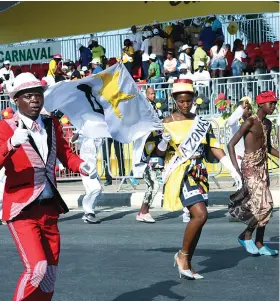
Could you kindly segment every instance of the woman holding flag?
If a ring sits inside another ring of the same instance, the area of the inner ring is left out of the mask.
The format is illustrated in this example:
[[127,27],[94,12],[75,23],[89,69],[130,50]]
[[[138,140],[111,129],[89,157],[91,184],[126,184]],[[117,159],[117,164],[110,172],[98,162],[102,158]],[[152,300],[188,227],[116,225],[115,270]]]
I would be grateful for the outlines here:
[[182,247],[174,257],[174,267],[177,263],[180,277],[183,275],[190,279],[202,279],[203,277],[194,271],[191,261],[203,227],[207,220],[207,214],[208,192],[209,188],[207,171],[204,161],[205,158],[210,162],[210,156],[213,154],[224,166],[228,170],[235,181],[238,189],[243,185],[240,177],[230,160],[225,154],[215,136],[210,123],[202,117],[191,113],[193,101],[194,93],[192,81],[179,79],[174,82],[172,94],[176,105],[176,109],[171,116],[166,117],[163,122],[165,129],[161,141],[158,145],[158,155],[162,156],[165,155],[165,169],[163,175],[165,185],[164,190],[164,202],[163,207],[168,210],[174,211],[187,207],[190,212],[191,219],[187,225],[185,230]]

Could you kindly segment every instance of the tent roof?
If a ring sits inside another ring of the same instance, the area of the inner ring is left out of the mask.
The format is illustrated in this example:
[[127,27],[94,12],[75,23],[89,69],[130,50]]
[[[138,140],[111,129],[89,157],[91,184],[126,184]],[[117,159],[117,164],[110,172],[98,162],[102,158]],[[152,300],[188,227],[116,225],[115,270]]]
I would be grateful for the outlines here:
[[[205,16],[211,14],[237,14],[279,12],[279,5],[277,1],[243,1],[241,5],[234,1],[225,1],[221,2],[213,1],[197,1],[192,2],[184,1],[107,1],[92,1],[88,2],[84,1],[65,2],[59,1],[33,1],[31,2],[21,2],[0,13],[0,44],[6,44],[42,38],[51,38],[114,30],[118,29],[127,28],[134,24],[137,25],[150,24],[156,19],[161,22],[170,20],[183,19],[199,16]],[[0,10],[9,7],[11,2],[1,2]]]

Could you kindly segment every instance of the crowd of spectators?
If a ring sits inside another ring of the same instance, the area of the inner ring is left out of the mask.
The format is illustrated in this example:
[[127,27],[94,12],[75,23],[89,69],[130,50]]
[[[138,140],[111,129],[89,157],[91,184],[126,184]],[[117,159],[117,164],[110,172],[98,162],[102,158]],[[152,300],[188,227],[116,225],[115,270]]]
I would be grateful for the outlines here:
[[[77,49],[79,53],[79,60],[75,62],[65,59],[59,54],[55,54],[47,67],[37,72],[34,67],[31,71],[36,77],[44,80],[49,84],[65,80],[79,79],[90,74],[95,74],[100,72],[118,61],[122,61],[133,78],[137,81],[155,84],[155,88],[161,87],[163,82],[171,82],[176,78],[190,79],[201,85],[208,85],[211,78],[239,76],[248,72],[261,74],[273,71],[279,71],[279,42],[264,42],[259,45],[254,43],[249,43],[245,49],[242,40],[238,39],[234,41],[232,49],[230,44],[226,44],[221,22],[215,15],[210,15],[203,22],[199,19],[180,21],[175,21],[164,27],[156,21],[152,24],[138,30],[134,24],[131,28],[131,32],[125,40],[120,58],[106,58],[106,49],[95,40],[89,40],[88,45],[77,44]],[[21,72],[30,71],[25,68],[11,68],[10,62],[6,61],[0,71],[0,91],[9,90],[13,83],[13,78]]]

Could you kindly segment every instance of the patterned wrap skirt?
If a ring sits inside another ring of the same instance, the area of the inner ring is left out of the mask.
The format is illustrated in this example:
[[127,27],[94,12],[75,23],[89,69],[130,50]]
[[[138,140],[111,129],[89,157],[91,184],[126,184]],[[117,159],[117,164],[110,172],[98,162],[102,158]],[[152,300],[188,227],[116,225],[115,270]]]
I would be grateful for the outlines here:
[[245,223],[252,228],[265,226],[268,222],[270,218],[273,207],[273,202],[271,193],[269,189],[269,179],[266,144],[261,149],[249,154],[244,153],[244,158],[241,165],[241,169],[244,181],[244,188],[246,191],[244,198],[238,199],[235,201],[232,200],[229,205],[229,214],[235,218]]

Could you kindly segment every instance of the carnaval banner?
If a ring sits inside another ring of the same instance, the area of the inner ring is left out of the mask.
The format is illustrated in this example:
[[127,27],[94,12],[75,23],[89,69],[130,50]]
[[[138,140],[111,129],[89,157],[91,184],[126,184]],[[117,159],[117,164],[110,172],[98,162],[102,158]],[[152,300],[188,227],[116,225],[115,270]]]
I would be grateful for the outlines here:
[[49,62],[49,61],[55,53],[61,53],[61,42],[53,42],[49,43],[36,44],[21,46],[15,46],[3,47],[2,48],[0,44],[0,63],[2,63],[6,60],[8,60],[14,65],[19,65]]
[[141,137],[154,130],[160,130],[162,127],[161,122],[152,107],[145,98],[123,64],[119,63],[98,74],[89,76],[83,79],[72,81],[66,81],[60,82],[48,88],[45,94],[45,109],[50,112],[57,109],[61,111],[69,117],[70,121],[77,129],[82,130],[85,137],[92,138],[97,138],[110,137],[123,143],[129,143]]
[[62,23],[58,26],[57,22],[50,20],[50,12],[54,12],[54,1],[22,1],[16,5],[1,13],[0,24],[0,44],[10,43],[41,38],[47,38],[69,36],[128,28],[134,24],[138,26],[149,24],[156,20],[160,22],[167,22],[171,20],[185,19],[212,14],[225,14],[229,15],[240,14],[255,14],[273,12],[279,12],[279,1],[242,1],[242,4],[235,1],[64,1],[55,1],[55,12],[66,12],[70,16],[74,16],[81,11],[83,20],[91,20],[94,11],[94,22],[89,23],[87,22],[72,22]]

